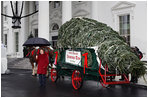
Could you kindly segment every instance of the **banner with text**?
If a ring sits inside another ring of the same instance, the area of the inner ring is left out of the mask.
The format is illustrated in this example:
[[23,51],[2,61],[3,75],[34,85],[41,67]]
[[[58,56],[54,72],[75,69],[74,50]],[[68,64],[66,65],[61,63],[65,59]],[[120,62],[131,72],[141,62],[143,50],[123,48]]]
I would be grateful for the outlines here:
[[66,54],[65,59],[67,63],[71,63],[72,64],[81,66],[81,52],[78,51],[74,51],[66,50]]

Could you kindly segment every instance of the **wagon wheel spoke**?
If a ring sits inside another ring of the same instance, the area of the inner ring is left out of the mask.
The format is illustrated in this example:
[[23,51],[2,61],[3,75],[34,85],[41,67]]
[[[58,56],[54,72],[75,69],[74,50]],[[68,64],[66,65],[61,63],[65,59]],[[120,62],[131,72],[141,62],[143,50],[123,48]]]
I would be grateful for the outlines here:
[[56,69],[52,68],[51,71],[51,78],[52,82],[56,82],[57,78],[57,73]]
[[77,88],[78,88],[77,84],[77,80],[75,83]]
[[75,81],[76,88],[77,87],[79,87],[81,85],[79,81]]
[[81,77],[77,77],[79,78],[73,78],[73,80],[77,81],[81,81]]
[[81,87],[79,86],[81,85],[79,81],[77,81],[77,87]]
[[72,84],[74,88],[74,89],[78,90],[82,85],[82,77],[80,71],[76,70],[74,70],[72,74]]

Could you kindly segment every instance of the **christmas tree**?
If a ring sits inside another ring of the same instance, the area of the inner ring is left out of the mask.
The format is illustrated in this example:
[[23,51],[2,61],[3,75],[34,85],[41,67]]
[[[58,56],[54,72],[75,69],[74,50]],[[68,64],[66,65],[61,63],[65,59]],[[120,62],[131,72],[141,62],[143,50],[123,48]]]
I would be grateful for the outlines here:
[[60,27],[58,37],[58,41],[57,43],[59,48],[85,48],[97,46],[97,55],[102,61],[102,65],[104,66],[107,64],[110,71],[115,72],[115,70],[118,70],[119,73],[132,73],[132,75],[139,77],[145,74],[146,72],[146,68],[143,62],[141,62],[131,49],[129,45],[125,42],[124,38],[121,37],[118,32],[115,31],[110,27],[105,24],[98,22],[98,21],[86,18],[73,18],[69,21],[68,21]]

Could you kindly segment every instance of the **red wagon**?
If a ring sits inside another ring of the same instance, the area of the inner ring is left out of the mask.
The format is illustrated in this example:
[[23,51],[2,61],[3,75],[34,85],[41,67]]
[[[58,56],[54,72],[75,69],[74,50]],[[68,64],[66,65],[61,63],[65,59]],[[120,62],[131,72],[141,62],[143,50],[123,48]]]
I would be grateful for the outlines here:
[[[79,49],[81,48],[71,49],[65,49],[61,48],[63,49],[59,49],[54,53],[56,54],[55,58],[55,62],[54,63],[56,67],[51,69],[51,80],[54,82],[56,82],[59,77],[62,76],[70,76],[72,80],[72,86],[73,86],[75,90],[77,90],[81,88],[83,84],[83,81],[88,80],[92,80],[100,82],[100,83],[103,87],[107,87],[108,85],[117,84],[121,84],[130,83],[129,81],[129,77],[128,77],[124,74],[114,74],[109,71],[108,68],[107,63],[105,67],[106,68],[102,68],[102,64],[100,59],[98,62],[97,57],[95,53],[95,50],[91,48]],[[114,76],[123,76],[124,78],[124,80],[122,81],[114,81],[113,82],[112,77],[116,77]],[[90,66],[88,66],[88,62],[89,62],[88,58],[91,59],[92,62]],[[90,52],[89,53],[90,55],[91,53],[91,58],[88,57],[88,53],[88,52],[85,52],[86,50]]]

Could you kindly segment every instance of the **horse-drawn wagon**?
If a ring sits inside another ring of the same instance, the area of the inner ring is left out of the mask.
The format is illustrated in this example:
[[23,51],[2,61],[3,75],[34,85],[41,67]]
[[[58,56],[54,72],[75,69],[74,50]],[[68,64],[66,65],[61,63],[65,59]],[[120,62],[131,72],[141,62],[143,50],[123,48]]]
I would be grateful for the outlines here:
[[[107,63],[105,67],[102,66],[101,61],[97,56],[94,49],[92,48],[79,48],[73,49],[59,48],[55,53],[55,59],[54,64],[56,66],[51,69],[51,80],[54,82],[56,82],[59,77],[62,76],[70,76],[72,80],[72,85],[76,91],[82,87],[84,79],[85,80],[94,80],[100,82],[100,83],[103,87],[107,87],[109,85],[114,84],[118,84],[129,83],[129,79],[128,79],[127,75],[123,74],[114,74],[109,71],[108,68]],[[112,81],[112,77],[114,77],[115,76],[122,76],[124,77],[124,81]]]

